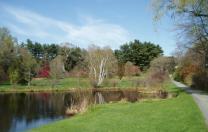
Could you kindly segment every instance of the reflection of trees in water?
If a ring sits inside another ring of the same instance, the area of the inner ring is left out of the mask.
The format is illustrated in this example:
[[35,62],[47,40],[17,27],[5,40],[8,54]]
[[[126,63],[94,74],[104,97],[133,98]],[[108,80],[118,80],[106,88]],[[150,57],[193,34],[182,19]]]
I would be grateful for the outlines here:
[[114,89],[116,90],[97,90],[93,91],[89,90],[77,90],[73,92],[67,93],[63,93],[59,92],[55,93],[24,93],[14,94],[16,93],[10,94],[0,94],[0,131],[6,132],[10,130],[15,130],[16,124],[23,121],[27,124],[38,122],[38,120],[43,119],[56,119],[60,117],[60,116],[64,116],[67,108],[70,108],[74,106],[78,106],[82,107],[82,102],[86,100],[87,98],[89,104],[92,103],[100,103],[114,101],[119,101],[123,98],[127,99],[128,101],[133,102],[137,101],[138,97],[139,97],[136,89],[128,90],[118,90]]
[[24,120],[27,124],[34,122],[37,120],[45,118],[56,119],[56,118],[64,115],[65,110],[64,101],[64,97],[65,93],[20,93],[18,94],[1,94],[0,97],[0,117],[1,117],[0,121],[0,125],[1,131],[6,132],[7,130],[8,132],[11,127],[15,127],[16,122]]

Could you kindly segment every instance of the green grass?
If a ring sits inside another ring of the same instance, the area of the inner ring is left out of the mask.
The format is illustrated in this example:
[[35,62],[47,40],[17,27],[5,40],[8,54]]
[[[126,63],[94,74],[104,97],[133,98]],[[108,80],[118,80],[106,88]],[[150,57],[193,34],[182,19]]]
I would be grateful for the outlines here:
[[3,92],[10,92],[33,91],[39,91],[56,90],[65,90],[73,88],[88,88],[90,87],[90,83],[89,83],[88,79],[84,78],[80,78],[78,83],[78,79],[74,78],[70,78],[60,79],[55,88],[52,88],[51,81],[50,79],[43,78],[41,79],[33,79],[31,82],[31,86],[29,87],[25,85],[16,85],[15,88],[11,85],[9,83],[7,84],[1,84],[0,87],[0,91]]
[[172,83],[166,84],[166,89],[172,92],[178,92],[179,96],[175,98],[168,99],[156,101],[149,101],[133,103],[115,103],[111,104],[97,105],[92,107],[85,113],[76,115],[75,117],[70,118],[59,121],[31,130],[33,132],[69,132],[131,132],[139,131],[144,132],[197,132],[207,132],[207,127],[205,126],[205,122],[199,109],[195,103],[191,96],[182,91],[177,89]]
[[[59,89],[74,88],[89,88],[90,86],[89,80],[86,78],[63,78],[65,79],[60,79],[56,86],[54,87]],[[51,86],[51,80],[47,79],[44,79],[40,80],[33,80],[32,82],[32,86],[34,86],[34,88],[37,87],[41,87],[50,88]]]
[[[8,83],[0,84],[0,92],[20,92],[27,91],[39,91],[58,90],[67,90],[73,88],[91,88],[90,82],[88,78],[68,78],[60,79],[54,89],[51,86],[51,80],[46,78],[42,78],[40,79],[34,79],[31,81],[31,85],[30,87],[23,85],[16,85],[14,89],[13,86]],[[126,77],[121,80],[120,80],[117,78],[108,79],[108,80],[104,82],[103,87],[107,88],[110,87],[126,88],[130,88],[135,87],[134,83],[136,82],[134,80],[138,79],[140,77],[134,77],[128,78]]]

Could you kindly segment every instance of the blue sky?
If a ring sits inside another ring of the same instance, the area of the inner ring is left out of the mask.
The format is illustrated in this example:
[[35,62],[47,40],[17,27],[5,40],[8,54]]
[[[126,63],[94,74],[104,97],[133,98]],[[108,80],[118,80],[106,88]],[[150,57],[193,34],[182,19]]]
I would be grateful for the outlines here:
[[4,26],[10,29],[11,33],[17,38],[19,42],[25,41],[28,38],[34,41],[37,41],[43,43],[58,43],[69,42],[81,47],[86,48],[91,44],[96,44],[102,46],[109,46],[114,49],[117,49],[122,44],[135,39],[142,41],[149,41],[158,44],[163,48],[165,55],[170,55],[174,51],[176,42],[173,30],[173,22],[167,17],[164,18],[156,24],[152,19],[152,14],[149,0],[33,0],[0,0],[0,26]]

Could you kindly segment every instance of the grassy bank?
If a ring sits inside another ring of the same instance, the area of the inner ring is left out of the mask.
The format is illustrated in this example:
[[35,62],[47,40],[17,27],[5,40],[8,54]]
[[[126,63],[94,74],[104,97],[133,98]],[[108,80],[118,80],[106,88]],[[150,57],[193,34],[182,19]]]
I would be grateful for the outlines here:
[[[8,82],[9,83],[0,84],[0,92],[24,92],[43,91],[60,91],[69,90],[73,88],[91,88],[90,82],[88,78],[68,78],[60,79],[55,87],[56,88],[52,88],[51,81],[50,79],[44,78],[36,78],[31,81],[31,86],[29,87],[25,85],[16,85],[15,88]],[[136,80],[140,77],[134,77],[128,78],[130,77],[126,77],[121,80],[120,80],[117,78],[113,78],[108,80],[103,83],[103,87],[105,88],[109,87],[128,88],[132,88],[136,87]]]
[[69,119],[66,119],[53,123],[31,130],[33,132],[44,132],[48,131],[53,132],[61,131],[68,132],[107,132],[105,131],[114,132],[132,132],[138,131],[147,132],[179,132],[183,131],[192,132],[206,132],[207,130],[204,120],[200,111],[191,96],[177,89],[174,85],[169,83],[168,86],[166,83],[166,89],[172,92],[178,92],[179,96],[175,98],[157,101],[151,101],[132,103],[121,103],[98,105],[92,107],[85,113],[77,115]]

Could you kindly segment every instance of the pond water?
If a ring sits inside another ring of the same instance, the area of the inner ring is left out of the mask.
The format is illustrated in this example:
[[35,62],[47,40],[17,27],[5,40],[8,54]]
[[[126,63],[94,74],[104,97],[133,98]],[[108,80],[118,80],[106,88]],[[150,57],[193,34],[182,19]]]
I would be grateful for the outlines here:
[[[87,91],[80,90],[73,92],[53,92],[45,93],[41,92],[17,93],[10,93],[0,94],[0,132],[22,132],[32,128],[38,127],[45,124],[58,120],[68,117],[70,117],[66,115],[66,110],[73,105],[82,101],[83,98],[90,97],[92,102],[99,103],[103,102],[118,101],[126,96],[133,97],[132,94],[125,94],[129,92],[122,93],[124,92],[116,90],[114,91],[104,90],[91,92],[91,90]],[[136,101],[134,97],[132,101]],[[134,94],[138,92],[133,91]]]
[[69,105],[65,103],[66,98],[65,98],[68,93],[60,93],[56,92],[58,93],[14,93],[0,94],[0,131],[3,132],[22,132],[35,127],[39,127],[41,125],[48,123],[65,118],[65,114],[66,106]]
[[10,93],[0,94],[0,132],[23,132],[32,128],[38,127],[42,125],[68,117],[66,111],[73,106],[82,106],[86,98],[91,104],[98,103],[108,103],[114,101],[119,101],[125,99],[126,101],[133,102],[137,101],[142,98],[166,98],[168,93],[159,91],[155,92],[152,92],[149,94],[137,91],[137,89],[128,89],[124,90],[114,89],[93,89],[91,90],[79,90],[64,92],[41,92],[19,93]]

